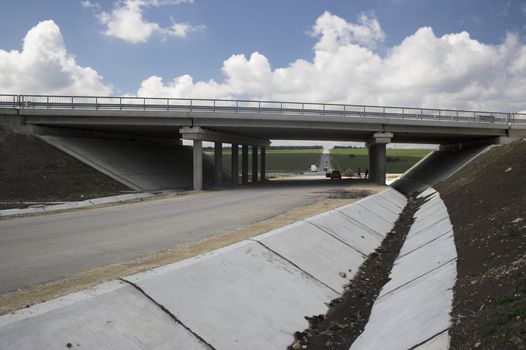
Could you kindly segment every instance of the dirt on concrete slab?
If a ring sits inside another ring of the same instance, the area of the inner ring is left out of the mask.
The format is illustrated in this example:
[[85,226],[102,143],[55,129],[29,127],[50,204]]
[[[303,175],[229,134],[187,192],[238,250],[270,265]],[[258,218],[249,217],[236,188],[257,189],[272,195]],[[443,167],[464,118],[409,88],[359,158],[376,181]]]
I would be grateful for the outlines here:
[[526,141],[520,141],[509,145],[495,146],[478,157],[450,178],[436,187],[447,206],[455,234],[455,242],[458,255],[457,268],[458,272],[456,285],[454,289],[451,335],[451,349],[482,349],[509,350],[526,349]]
[[129,188],[49,145],[33,136],[13,133],[0,128],[0,188],[0,209],[17,208],[23,208],[34,202],[48,203],[53,202],[76,201],[125,193],[132,192]]

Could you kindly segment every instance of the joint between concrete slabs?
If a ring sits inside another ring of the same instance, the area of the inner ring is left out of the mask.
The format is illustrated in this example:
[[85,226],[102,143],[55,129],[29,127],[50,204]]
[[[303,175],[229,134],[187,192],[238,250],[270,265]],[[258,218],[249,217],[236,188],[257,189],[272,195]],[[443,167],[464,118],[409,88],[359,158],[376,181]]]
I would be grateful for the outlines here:
[[410,232],[411,235],[415,235],[420,233],[424,231],[430,227],[437,224],[442,221],[447,220],[449,221],[449,215],[435,222],[433,222],[426,226],[414,232]]
[[360,227],[369,232],[378,236],[383,240],[384,237],[385,239],[385,235],[383,235],[379,232],[376,231],[372,228],[362,223],[358,220],[351,217],[342,211],[339,211],[344,217],[350,221],[351,221],[356,224]]
[[427,275],[443,267],[452,262],[457,260],[457,256],[456,258],[451,259],[436,267],[420,275],[419,275],[413,279],[391,290],[384,294],[378,296],[377,300],[381,299],[388,295],[389,295],[398,290],[410,284]]
[[450,230],[436,237],[421,245],[416,247],[412,250],[408,252],[398,256],[395,260],[396,261],[418,250],[424,247],[441,238],[449,234],[453,234],[453,232],[454,231]]
[[263,243],[257,240],[251,239],[248,240],[259,243],[261,246],[280,257],[304,273],[308,276],[317,281],[334,292],[339,295],[343,294],[342,293],[337,291],[328,285],[311,274],[304,270],[296,264],[284,256],[280,254]]
[[148,299],[158,307],[172,319],[176,323],[180,325],[184,328],[194,336],[201,342],[207,346],[212,350],[216,350],[214,346],[213,346],[181,321],[171,312],[165,307],[159,303],[155,300],[149,295],[140,287],[134,283],[123,278],[118,279],[128,284],[136,289]]
[[412,350],[416,349],[421,346],[427,343],[435,338],[448,331],[450,329],[448,328],[445,329],[439,332],[425,340],[419,343],[408,349],[408,350]]
[[[361,204],[360,202],[355,203],[362,208],[366,209],[368,211],[385,222],[392,225],[393,223],[391,222],[379,215],[377,213],[366,206]],[[399,216],[400,214],[396,215]]]
[[312,225],[336,239],[347,246],[354,250],[360,254],[365,258],[367,258],[367,256],[369,255],[365,254],[356,248],[345,242],[322,227],[316,224],[306,220],[303,220],[303,221]]
[[[377,200],[377,198],[371,197],[370,200],[374,202],[376,204],[394,215],[400,216],[400,213],[393,212],[392,210],[387,207],[383,205],[381,200]],[[378,199],[380,199],[379,197]]]

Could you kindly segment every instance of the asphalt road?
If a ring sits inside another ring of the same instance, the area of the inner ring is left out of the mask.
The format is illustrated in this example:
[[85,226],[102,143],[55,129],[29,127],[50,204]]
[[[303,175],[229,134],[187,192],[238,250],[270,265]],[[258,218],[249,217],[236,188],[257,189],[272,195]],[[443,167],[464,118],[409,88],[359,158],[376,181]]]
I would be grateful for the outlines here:
[[138,203],[49,215],[4,220],[0,220],[0,294],[67,277],[80,272],[118,262],[122,262],[145,256],[189,242],[196,241],[277,215],[297,207],[310,204],[327,196],[327,191],[344,186],[349,183],[322,181],[285,181],[278,184],[250,186],[219,191],[212,191]]

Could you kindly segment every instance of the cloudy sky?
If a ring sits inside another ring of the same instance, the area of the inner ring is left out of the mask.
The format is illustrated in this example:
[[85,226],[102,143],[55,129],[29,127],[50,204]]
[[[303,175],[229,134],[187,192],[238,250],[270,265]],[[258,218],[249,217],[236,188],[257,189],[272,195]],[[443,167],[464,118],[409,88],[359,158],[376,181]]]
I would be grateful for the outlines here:
[[0,25],[0,93],[68,94],[243,98],[350,103],[514,111],[526,110],[526,0],[229,0],[225,1],[209,0],[1,0]]

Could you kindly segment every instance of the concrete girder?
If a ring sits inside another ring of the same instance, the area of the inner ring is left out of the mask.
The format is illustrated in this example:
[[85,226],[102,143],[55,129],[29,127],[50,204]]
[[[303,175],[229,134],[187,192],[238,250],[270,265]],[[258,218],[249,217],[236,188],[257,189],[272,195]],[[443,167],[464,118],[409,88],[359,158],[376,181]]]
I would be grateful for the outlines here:
[[246,137],[239,135],[205,129],[201,127],[184,127],[179,130],[183,139],[196,140],[215,142],[233,143],[242,144],[247,144],[257,146],[267,146],[271,144],[269,140],[254,138]]

